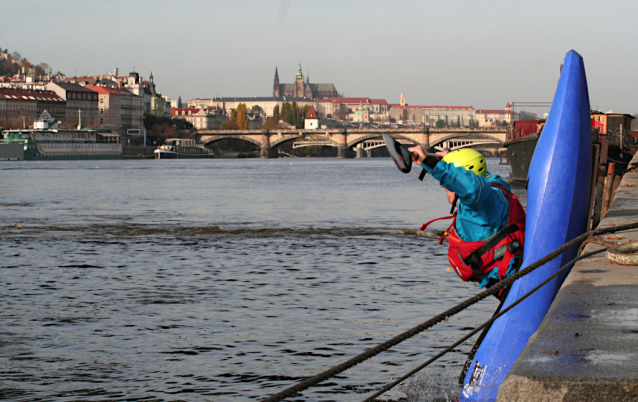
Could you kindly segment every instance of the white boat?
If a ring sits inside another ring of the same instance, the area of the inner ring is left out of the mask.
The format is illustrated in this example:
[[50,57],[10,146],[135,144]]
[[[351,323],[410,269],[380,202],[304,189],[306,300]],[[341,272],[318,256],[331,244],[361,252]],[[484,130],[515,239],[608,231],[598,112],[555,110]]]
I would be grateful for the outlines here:
[[214,154],[211,150],[206,148],[203,144],[196,144],[195,139],[185,139],[173,138],[165,140],[165,144],[160,146],[154,150],[155,158],[160,159],[204,158],[213,158]]

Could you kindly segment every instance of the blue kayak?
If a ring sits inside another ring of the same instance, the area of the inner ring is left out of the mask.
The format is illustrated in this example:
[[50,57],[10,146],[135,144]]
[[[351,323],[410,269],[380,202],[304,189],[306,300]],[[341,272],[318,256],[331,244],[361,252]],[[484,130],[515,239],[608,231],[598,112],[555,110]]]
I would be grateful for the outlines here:
[[[548,118],[537,145],[530,165],[528,177],[526,230],[523,264],[523,268],[542,258],[575,237],[585,232],[587,225],[592,165],[592,151],[589,97],[583,61],[580,55],[572,50],[566,54],[564,65]],[[500,386],[532,335],[538,328],[568,272],[549,283],[495,322],[487,333],[473,358],[465,378],[460,401],[495,401]],[[502,307],[504,309],[558,270],[563,265],[575,257],[578,248],[574,248],[514,283]]]

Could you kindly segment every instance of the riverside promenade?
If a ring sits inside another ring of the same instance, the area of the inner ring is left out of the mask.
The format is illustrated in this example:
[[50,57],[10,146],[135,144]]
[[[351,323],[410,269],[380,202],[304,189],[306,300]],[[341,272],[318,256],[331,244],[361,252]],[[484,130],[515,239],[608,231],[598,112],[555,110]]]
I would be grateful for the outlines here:
[[[561,288],[547,315],[506,378],[499,391],[498,401],[638,401],[638,266],[616,265],[609,262],[604,252],[579,261],[573,268]],[[599,228],[638,222],[638,169],[625,173],[613,200],[613,204],[599,224]],[[604,236],[607,241],[616,242],[638,241],[638,229]],[[601,245],[590,243],[585,246],[584,253],[602,249]],[[634,156],[629,166],[638,166],[638,157]]]

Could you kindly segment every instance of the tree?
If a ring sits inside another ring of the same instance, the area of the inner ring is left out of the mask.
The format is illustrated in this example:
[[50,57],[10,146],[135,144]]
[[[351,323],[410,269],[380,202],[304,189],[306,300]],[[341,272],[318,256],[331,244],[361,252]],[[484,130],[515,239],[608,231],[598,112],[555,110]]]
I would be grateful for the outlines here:
[[273,118],[277,119],[278,121],[280,118],[279,106],[278,104],[274,106],[273,113]]
[[262,126],[262,130],[273,130],[277,128],[279,123],[279,119],[274,117],[269,117],[263,122]]
[[41,63],[34,67],[34,71],[36,75],[41,76],[48,75],[46,74],[51,74],[52,70],[50,66],[46,63]]
[[534,113],[522,110],[518,113],[518,119],[521,121],[537,120],[538,118],[538,116]]
[[164,122],[154,125],[153,128],[153,135],[158,138],[164,141],[169,138],[173,138],[174,136],[175,130],[176,132],[175,127],[168,124]]
[[181,108],[183,107],[182,104],[181,96],[179,96],[178,99],[177,104],[177,108]]
[[301,116],[299,128],[304,128],[305,123],[305,118],[308,113],[310,106],[309,105],[305,105],[301,111]]
[[240,103],[237,108],[236,113],[235,121],[237,125],[238,129],[248,129],[247,107],[245,103]]
[[289,123],[291,119],[291,114],[290,105],[288,102],[284,102],[282,106],[282,111],[279,119]]
[[436,122],[436,127],[439,128],[445,128],[446,126],[446,124],[444,120],[440,119]]
[[182,118],[172,118],[171,121],[175,126],[178,130],[192,129],[194,127],[193,124]]
[[221,130],[236,130],[238,129],[237,124],[234,120],[229,119],[221,124],[220,129]]
[[298,128],[299,128],[300,115],[299,117],[300,112],[295,101],[293,101],[291,106],[292,112],[291,122],[290,120],[289,123],[293,125]]
[[332,117],[332,114],[327,114],[327,118],[330,119],[332,119],[333,115]]
[[155,137],[162,141],[175,136],[179,133],[180,136],[188,136],[192,135],[193,125],[189,122],[182,118],[173,118],[166,116],[158,117],[152,114],[145,114],[143,123],[145,127],[153,137]]
[[22,61],[22,67],[25,69],[25,73],[29,73],[30,69],[33,67],[32,63],[30,63],[25,57]]

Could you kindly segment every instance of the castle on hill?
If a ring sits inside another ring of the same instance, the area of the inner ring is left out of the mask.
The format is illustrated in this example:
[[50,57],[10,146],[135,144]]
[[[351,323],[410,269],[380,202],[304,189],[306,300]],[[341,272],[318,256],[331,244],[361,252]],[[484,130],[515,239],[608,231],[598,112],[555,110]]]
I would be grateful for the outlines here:
[[307,98],[316,100],[320,99],[338,97],[342,96],[337,91],[333,83],[312,84],[309,80],[309,74],[304,80],[304,76],[302,72],[301,63],[299,63],[299,67],[295,79],[295,83],[288,83],[280,84],[277,67],[275,72],[273,92],[273,97],[282,97]]

